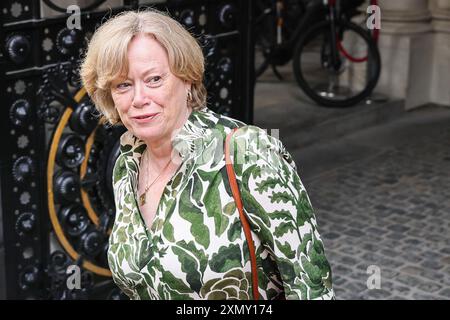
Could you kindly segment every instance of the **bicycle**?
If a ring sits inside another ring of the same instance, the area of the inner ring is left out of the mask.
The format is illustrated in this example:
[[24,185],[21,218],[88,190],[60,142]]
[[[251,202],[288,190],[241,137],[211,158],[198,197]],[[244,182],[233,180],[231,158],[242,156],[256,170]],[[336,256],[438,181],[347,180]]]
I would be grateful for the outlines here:
[[[356,7],[364,1],[358,0],[354,1],[324,0],[296,1],[298,8],[286,14],[285,0],[261,0],[257,2],[255,25],[260,30],[256,34],[255,52],[262,52],[263,61],[258,60],[255,56],[255,74],[257,78],[270,66],[278,78],[282,78],[276,67],[293,60],[293,71],[297,82],[306,95],[320,105],[327,107],[348,107],[354,105],[370,95],[377,83],[381,69],[381,61],[376,41],[377,32],[372,33],[351,21],[352,17],[358,14]],[[376,0],[371,0],[371,4],[376,4]]]

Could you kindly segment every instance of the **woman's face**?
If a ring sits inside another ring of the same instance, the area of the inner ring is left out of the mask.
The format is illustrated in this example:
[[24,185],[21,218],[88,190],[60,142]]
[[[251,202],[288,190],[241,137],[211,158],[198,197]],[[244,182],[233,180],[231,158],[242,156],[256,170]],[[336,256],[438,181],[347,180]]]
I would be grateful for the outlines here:
[[190,84],[175,76],[170,70],[166,51],[151,35],[139,34],[134,37],[128,47],[128,59],[129,71],[126,79],[121,79],[113,82],[111,88],[111,94],[121,120],[125,127],[137,137],[149,144],[160,143],[166,139],[170,139],[174,130],[182,126],[186,120],[190,111],[187,107],[186,99]]

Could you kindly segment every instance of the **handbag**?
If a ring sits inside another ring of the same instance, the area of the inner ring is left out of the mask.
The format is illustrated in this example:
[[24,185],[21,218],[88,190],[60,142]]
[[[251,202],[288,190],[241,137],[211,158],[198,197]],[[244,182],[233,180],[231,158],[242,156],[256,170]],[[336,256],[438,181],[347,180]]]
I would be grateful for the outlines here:
[[233,164],[231,160],[230,153],[230,146],[229,146],[231,137],[238,128],[234,128],[227,136],[225,142],[225,157],[226,169],[230,186],[234,200],[239,212],[239,215],[246,239],[247,244],[250,256],[251,265],[253,300],[259,300],[258,281],[258,275],[256,261],[256,257],[255,248],[252,236],[249,222],[247,217],[244,213],[242,201],[234,170]]

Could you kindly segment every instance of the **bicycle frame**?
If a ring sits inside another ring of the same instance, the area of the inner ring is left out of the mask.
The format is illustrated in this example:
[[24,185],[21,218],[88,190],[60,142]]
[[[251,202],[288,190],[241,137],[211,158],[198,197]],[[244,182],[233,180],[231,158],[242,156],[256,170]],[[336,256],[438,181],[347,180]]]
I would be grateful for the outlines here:
[[[285,42],[278,45],[282,46],[287,49],[292,50],[296,41],[298,40],[300,36],[302,31],[304,31],[308,23],[322,11],[323,11],[323,5],[322,0],[313,0],[307,4],[305,13],[289,39]],[[282,0],[276,0],[282,2]]]
[[341,65],[341,60],[339,54],[338,41],[339,43],[338,36],[335,22],[338,16],[336,10],[336,3],[340,0],[324,0],[324,4],[328,6],[328,17],[330,21],[330,38],[331,64],[334,70],[338,71]]
[[[326,13],[325,8],[327,8],[329,19],[333,21],[337,21],[337,19],[340,19],[340,13],[336,11],[339,7],[340,0],[314,0],[309,2],[306,7],[306,11],[291,36],[284,42],[280,34],[283,24],[283,20],[282,15],[280,11],[285,9],[283,0],[276,0],[277,16],[277,45],[281,46],[284,48],[292,48],[309,22],[314,18],[321,13]],[[377,41],[379,36],[379,30],[375,29],[373,35],[374,40]],[[378,5],[378,0],[370,0],[370,5]]]
[[[286,7],[286,0],[271,0],[271,6],[263,10],[261,14],[256,18],[257,23],[269,15],[274,14],[275,18],[275,28],[270,49],[265,53],[270,57],[272,68],[279,64],[281,65],[291,57],[296,44],[304,31],[309,28],[309,25],[325,18],[330,22],[330,31],[327,36],[330,46],[328,67],[337,71],[341,68],[342,60],[342,56],[353,62],[363,62],[367,60],[367,57],[352,57],[350,53],[346,51],[341,42],[337,25],[341,19],[350,19],[353,14],[351,10],[348,18],[345,14],[348,13],[347,9],[341,5],[341,0],[311,0],[304,4],[304,13],[300,16],[300,20],[291,31],[287,38],[283,38],[285,23],[284,19]],[[375,30],[372,35],[375,41],[378,35],[377,30]],[[377,4],[377,0],[370,0],[370,4]]]
[[[338,39],[337,44],[338,51],[342,53],[344,57],[353,62],[358,63],[367,61],[368,57],[367,56],[360,58],[354,57],[349,54],[345,49],[342,44],[341,40]],[[379,34],[379,30],[375,29],[373,32],[372,36],[376,44],[378,42]],[[330,8],[333,6],[336,6],[336,1],[340,1],[338,0],[328,0]],[[378,1],[376,0],[370,0],[370,5],[378,5]]]

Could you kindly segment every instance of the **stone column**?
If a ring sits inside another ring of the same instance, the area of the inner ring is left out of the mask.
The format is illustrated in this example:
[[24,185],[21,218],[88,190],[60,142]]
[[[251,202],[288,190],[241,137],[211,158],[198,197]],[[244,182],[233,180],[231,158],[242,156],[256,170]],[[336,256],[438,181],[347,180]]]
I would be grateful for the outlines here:
[[431,17],[427,0],[380,0],[379,4],[381,11],[381,25],[379,45],[382,61],[382,71],[376,91],[386,94],[393,98],[405,99],[405,105],[406,109],[417,107],[430,101],[430,81],[432,77],[432,70],[431,65],[433,58],[433,53],[431,49],[433,45]]
[[434,34],[433,75],[431,81],[430,100],[432,102],[445,105],[450,106],[450,0],[430,0],[430,9],[432,17],[432,23]]

